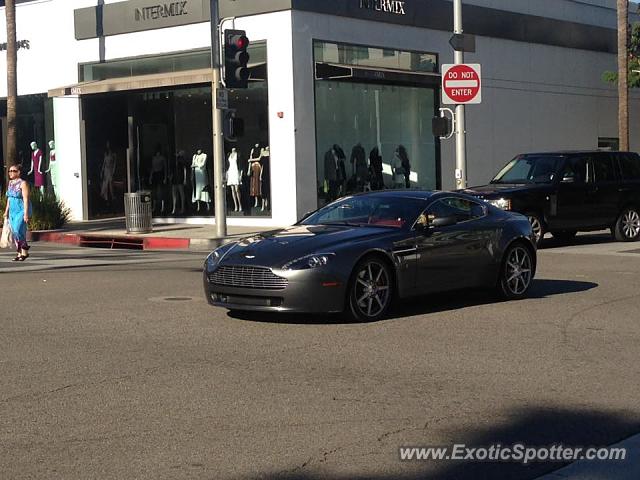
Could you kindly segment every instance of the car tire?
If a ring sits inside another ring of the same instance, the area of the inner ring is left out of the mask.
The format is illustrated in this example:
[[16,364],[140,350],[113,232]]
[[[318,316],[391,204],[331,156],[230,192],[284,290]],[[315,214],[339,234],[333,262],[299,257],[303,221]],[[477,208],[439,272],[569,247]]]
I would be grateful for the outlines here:
[[551,232],[554,238],[561,242],[570,242],[574,240],[577,234],[577,231],[554,231],[556,232]]
[[534,257],[530,249],[524,243],[519,242],[510,246],[505,253],[498,281],[498,291],[501,296],[506,299],[511,300],[519,299],[525,297],[532,283],[535,271]]
[[634,207],[628,207],[622,211],[617,220],[613,229],[614,237],[617,241],[631,242],[640,240],[640,211]]
[[525,214],[529,220],[532,227],[533,232],[535,236],[536,246],[540,245],[545,234],[545,229],[544,224],[541,217],[536,213],[529,212]]
[[392,270],[386,261],[376,256],[368,256],[358,262],[352,273],[348,290],[347,313],[352,320],[363,322],[371,322],[379,320],[384,317],[391,303],[393,294],[393,279]]

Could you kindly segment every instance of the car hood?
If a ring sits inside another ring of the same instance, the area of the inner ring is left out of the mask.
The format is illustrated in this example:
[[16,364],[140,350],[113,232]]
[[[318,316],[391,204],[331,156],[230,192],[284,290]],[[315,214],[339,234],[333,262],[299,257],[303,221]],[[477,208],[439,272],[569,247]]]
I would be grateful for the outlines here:
[[470,187],[463,191],[465,193],[474,196],[484,198],[496,198],[525,191],[542,190],[548,188],[548,185],[540,184],[487,184],[489,185]]
[[397,235],[402,231],[373,227],[359,227],[324,225],[298,225],[245,238],[229,249],[222,259],[222,264],[249,265],[258,265],[272,267],[279,267],[292,260],[314,253],[333,253],[341,246],[353,241],[365,241],[369,239]]

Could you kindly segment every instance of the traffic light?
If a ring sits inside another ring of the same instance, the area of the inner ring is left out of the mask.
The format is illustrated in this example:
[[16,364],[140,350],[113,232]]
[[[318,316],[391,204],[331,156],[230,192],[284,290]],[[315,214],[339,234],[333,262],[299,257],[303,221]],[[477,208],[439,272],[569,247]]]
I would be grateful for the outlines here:
[[244,30],[225,30],[224,34],[225,82],[227,88],[247,88],[250,74],[248,67],[249,57],[247,50],[249,41]]

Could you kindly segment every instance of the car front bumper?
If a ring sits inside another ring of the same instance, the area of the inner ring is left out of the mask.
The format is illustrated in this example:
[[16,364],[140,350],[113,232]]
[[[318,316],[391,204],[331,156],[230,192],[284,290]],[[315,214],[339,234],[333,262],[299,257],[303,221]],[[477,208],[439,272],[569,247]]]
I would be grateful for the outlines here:
[[286,287],[278,289],[258,288],[236,285],[225,285],[214,283],[210,280],[210,275],[215,269],[210,272],[205,268],[203,276],[204,292],[209,305],[235,310],[274,312],[323,313],[338,313],[344,310],[347,286],[345,281],[335,272],[322,267],[315,269],[288,271],[276,269],[271,270],[274,274],[287,280]]

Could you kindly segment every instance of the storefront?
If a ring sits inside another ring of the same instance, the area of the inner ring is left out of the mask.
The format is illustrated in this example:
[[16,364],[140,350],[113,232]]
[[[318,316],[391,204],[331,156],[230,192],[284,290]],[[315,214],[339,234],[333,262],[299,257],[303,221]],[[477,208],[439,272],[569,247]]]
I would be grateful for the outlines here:
[[[227,130],[224,147],[228,221],[230,225],[275,226],[290,224],[306,213],[342,195],[385,188],[453,188],[454,142],[441,142],[431,134],[431,121],[440,106],[440,65],[452,61],[450,1],[278,0],[247,2],[220,0],[221,17],[227,18],[223,27],[245,29],[251,41],[251,77],[249,89],[232,91],[224,123],[231,126],[231,117],[242,120],[242,131]],[[214,223],[209,0],[104,2],[80,0],[71,7],[63,0],[42,0],[28,8],[32,12],[48,8],[48,14],[60,18],[60,32],[67,59],[55,84],[47,84],[55,125],[56,155],[65,160],[61,167],[61,196],[76,218],[91,219],[122,215],[124,191],[151,190],[156,220]],[[616,89],[601,82],[602,71],[615,69],[615,7],[602,0],[590,0],[578,3],[559,0],[563,7],[550,12],[542,5],[504,5],[496,0],[464,1],[465,30],[477,36],[477,53],[467,55],[467,61],[483,64],[483,104],[467,108],[468,177],[471,183],[484,183],[512,156],[523,151],[571,148],[597,148],[602,139],[616,139]],[[41,123],[45,143],[49,140],[46,114]],[[72,25],[71,39],[63,24]],[[638,122],[633,115],[631,132]]]

